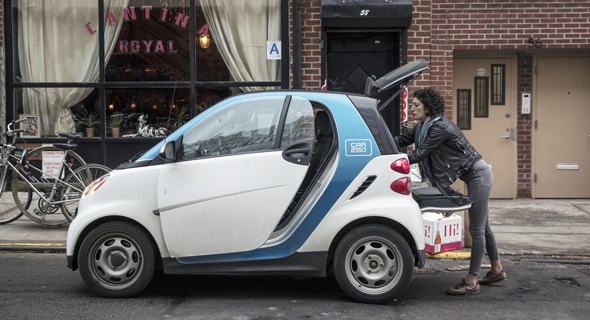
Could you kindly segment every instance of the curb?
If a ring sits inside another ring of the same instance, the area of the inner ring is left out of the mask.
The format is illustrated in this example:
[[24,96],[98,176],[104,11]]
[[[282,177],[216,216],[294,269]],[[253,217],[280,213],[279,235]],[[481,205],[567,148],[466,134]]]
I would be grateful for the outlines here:
[[66,253],[66,243],[0,243],[0,252],[10,252],[33,253]]
[[446,259],[461,260],[470,259],[471,255],[471,252],[444,252],[446,253],[431,254],[427,253],[427,257],[431,258],[440,259]]

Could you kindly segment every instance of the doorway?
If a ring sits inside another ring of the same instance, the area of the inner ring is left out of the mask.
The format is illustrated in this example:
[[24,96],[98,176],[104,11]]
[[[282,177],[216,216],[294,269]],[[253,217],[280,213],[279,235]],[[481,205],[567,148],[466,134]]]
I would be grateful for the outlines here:
[[[381,77],[399,66],[400,43],[399,42],[400,36],[399,32],[327,32],[327,89],[331,91],[337,91],[363,94],[366,80],[370,76]],[[399,135],[400,129],[400,107],[399,96],[380,112],[393,136]],[[398,89],[394,88],[381,93],[376,98],[384,102],[394,94]]]
[[491,167],[494,175],[494,183],[491,198],[516,198],[517,164],[517,141],[516,128],[517,124],[516,91],[516,57],[505,58],[454,58],[453,63],[453,118],[466,137]]
[[534,118],[533,131],[533,198],[590,198],[590,127],[587,122],[590,117],[590,90],[590,57],[585,56],[555,57],[544,56],[535,58],[535,69],[532,113]]

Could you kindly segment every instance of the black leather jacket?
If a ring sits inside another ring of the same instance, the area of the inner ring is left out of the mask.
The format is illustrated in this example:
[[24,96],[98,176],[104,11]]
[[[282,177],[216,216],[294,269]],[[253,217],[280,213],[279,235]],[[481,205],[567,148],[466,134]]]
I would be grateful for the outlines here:
[[[432,167],[433,174],[440,184],[445,188],[449,186],[459,177],[463,174],[469,171],[475,162],[482,158],[480,154],[470,144],[460,129],[443,114],[442,118],[431,125],[424,143],[419,148],[408,153],[408,157],[411,164],[419,162],[428,157]],[[400,136],[394,137],[394,140],[399,148],[413,144],[416,133],[416,126],[408,132]]]

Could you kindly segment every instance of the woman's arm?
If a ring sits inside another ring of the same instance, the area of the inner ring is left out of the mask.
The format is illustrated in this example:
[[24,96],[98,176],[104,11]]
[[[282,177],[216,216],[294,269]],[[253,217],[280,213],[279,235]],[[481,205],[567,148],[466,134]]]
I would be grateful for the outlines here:
[[416,127],[414,126],[411,130],[406,133],[399,136],[394,137],[394,141],[398,147],[400,149],[406,146],[413,144],[415,135]]
[[408,154],[408,158],[411,164],[416,163],[421,161],[430,155],[441,144],[446,140],[448,136],[448,132],[442,122],[438,122],[433,124],[428,131],[427,136],[424,142],[417,148],[409,153]]

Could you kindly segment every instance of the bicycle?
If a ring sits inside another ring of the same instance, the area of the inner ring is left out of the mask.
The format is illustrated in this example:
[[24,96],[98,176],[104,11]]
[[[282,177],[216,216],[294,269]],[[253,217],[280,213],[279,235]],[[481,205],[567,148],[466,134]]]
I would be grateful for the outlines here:
[[[0,224],[5,224],[16,220],[24,214],[30,219],[45,226],[59,227],[72,221],[75,217],[77,205],[85,187],[95,179],[111,171],[108,167],[97,164],[87,164],[74,150],[77,146],[75,142],[81,138],[80,134],[61,133],[57,135],[68,138],[67,143],[55,143],[51,146],[44,146],[32,149],[15,147],[16,133],[25,131],[21,129],[14,129],[10,128],[25,119],[11,121],[6,128],[7,143],[0,143],[1,150],[0,165]],[[56,162],[42,161],[42,157],[54,157]],[[55,213],[61,208],[63,216]],[[16,153],[22,151],[22,156]],[[8,141],[12,136],[12,142]],[[12,201],[8,198],[12,195]]]

